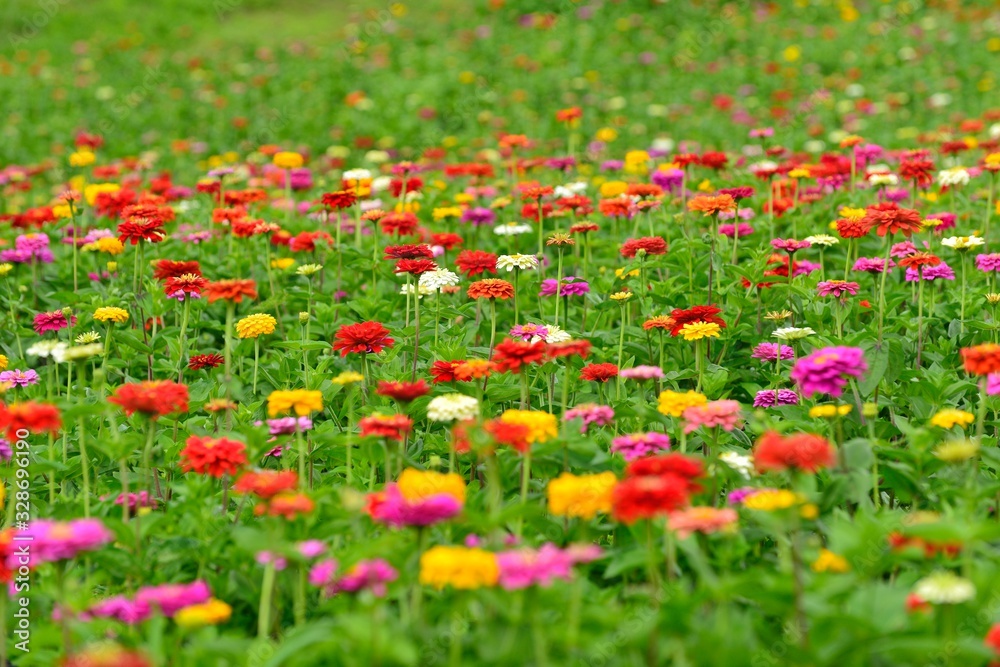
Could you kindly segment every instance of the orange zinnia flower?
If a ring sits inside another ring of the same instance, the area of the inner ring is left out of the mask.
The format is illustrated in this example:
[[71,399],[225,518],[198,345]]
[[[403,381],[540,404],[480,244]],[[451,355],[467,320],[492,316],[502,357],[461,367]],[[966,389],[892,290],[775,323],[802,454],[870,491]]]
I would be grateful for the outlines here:
[[207,285],[208,298],[208,302],[212,303],[219,300],[231,301],[235,303],[241,303],[244,296],[254,300],[258,297],[255,281],[250,279],[226,279],[221,281],[212,282]]
[[483,279],[470,284],[467,293],[470,298],[475,299],[485,298],[505,300],[514,297],[514,289],[512,284],[505,280],[499,279]]
[[706,217],[714,215],[724,211],[731,211],[736,210],[737,204],[735,200],[731,195],[725,194],[721,195],[700,195],[693,198],[688,204],[689,210],[702,212]]

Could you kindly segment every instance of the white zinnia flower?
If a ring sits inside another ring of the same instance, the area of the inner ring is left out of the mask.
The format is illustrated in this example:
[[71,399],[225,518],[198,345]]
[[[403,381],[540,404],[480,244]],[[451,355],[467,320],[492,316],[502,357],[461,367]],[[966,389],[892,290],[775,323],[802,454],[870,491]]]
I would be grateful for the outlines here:
[[391,156],[386,151],[378,150],[370,150],[365,155],[365,160],[376,164],[380,164],[388,161]]
[[436,291],[428,287],[423,282],[418,282],[419,288],[413,284],[405,284],[401,285],[399,294],[404,295],[413,295],[419,289],[419,297],[432,294]]
[[516,269],[528,270],[537,268],[538,264],[538,258],[533,255],[514,254],[516,255],[503,255],[499,256],[496,265],[497,270],[506,270],[510,272]]
[[981,246],[985,244],[984,238],[973,235],[965,237],[949,237],[941,240],[943,246],[962,251]]
[[97,342],[101,339],[101,335],[95,331],[91,331],[82,334],[76,337],[75,342],[79,344],[89,344]]
[[752,456],[742,455],[730,450],[719,455],[719,460],[731,468],[743,477],[749,479],[754,470],[754,464]]
[[969,600],[975,596],[976,590],[972,582],[949,571],[938,571],[916,582],[913,591],[920,599],[933,604],[959,604]]
[[58,363],[62,363],[85,359],[97,355],[103,354],[104,346],[100,343],[89,344],[70,347],[66,346],[52,352],[52,356]]
[[587,188],[587,182],[575,182],[572,183],[556,186],[554,190],[554,196],[557,198],[564,198],[576,196],[578,194],[585,192]]
[[764,171],[772,171],[778,168],[777,162],[769,161],[765,160],[751,165],[748,169],[753,173]]
[[422,273],[419,278],[419,283],[421,291],[427,289],[433,292],[439,291],[442,287],[447,286],[457,285],[460,279],[458,275],[447,269],[440,268]]
[[798,340],[817,333],[812,328],[806,327],[799,328],[797,327],[785,327],[776,329],[772,334],[772,336],[780,340]]
[[319,264],[303,264],[296,269],[296,274],[303,276],[310,276],[321,271],[323,269],[323,265]]
[[839,239],[833,236],[824,234],[820,234],[807,237],[804,240],[815,246],[821,246],[828,247],[839,243]]
[[868,175],[868,180],[870,184],[878,186],[884,186],[888,185],[893,186],[899,184],[899,179],[895,174],[887,173],[873,173]]
[[54,358],[57,353],[61,355],[62,351],[67,347],[67,343],[55,340],[44,340],[38,342],[27,348],[26,353],[33,356],[37,356],[43,358],[47,358],[52,355]]
[[[546,343],[553,344],[566,342],[572,339],[571,334],[559,327],[554,325],[544,325],[548,332],[544,340]],[[535,335],[531,340],[532,344],[539,342],[543,339]]]
[[514,222],[510,222],[494,226],[494,232],[496,235],[509,236],[524,234],[532,231],[532,227],[526,224]]
[[479,405],[477,399],[462,394],[454,393],[436,397],[430,401],[427,407],[427,416],[429,420],[436,422],[443,422],[464,421],[474,419],[479,415]]
[[970,173],[963,167],[955,167],[938,172],[937,177],[937,182],[941,185],[951,187],[968,185],[970,178]]
[[358,181],[371,178],[371,173],[369,170],[361,168],[346,170],[342,175],[342,180],[354,181]]
[[392,179],[387,176],[381,176],[372,180],[371,185],[371,189],[372,193],[385,191],[389,189]]

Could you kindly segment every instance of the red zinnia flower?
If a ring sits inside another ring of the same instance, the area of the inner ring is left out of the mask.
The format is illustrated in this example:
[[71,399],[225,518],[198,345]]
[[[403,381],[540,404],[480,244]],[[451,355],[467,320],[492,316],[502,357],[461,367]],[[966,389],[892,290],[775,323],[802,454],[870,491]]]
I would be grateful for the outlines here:
[[189,395],[187,386],[171,381],[145,381],[145,382],[125,384],[117,388],[113,396],[108,398],[108,402],[122,406],[126,415],[131,416],[134,412],[139,412],[153,419],[176,412],[188,412]]
[[403,440],[405,436],[412,428],[413,421],[401,414],[389,416],[376,414],[369,417],[360,419],[358,423],[362,437],[373,436],[399,441]]
[[354,205],[358,199],[355,193],[349,190],[343,190],[324,194],[323,193],[321,201],[323,206],[329,209],[336,210],[346,209]]
[[535,363],[540,363],[545,359],[546,345],[543,340],[536,343],[530,343],[506,339],[495,346],[495,355],[493,360],[500,372],[509,372],[520,373],[522,366]]
[[405,273],[417,276],[425,272],[434,270],[438,267],[434,261],[426,259],[402,259],[397,261],[394,271],[396,274]]
[[591,381],[606,382],[618,375],[619,370],[616,364],[610,363],[601,363],[599,364],[589,364],[583,367],[580,376],[580,380]]
[[1000,372],[1000,345],[992,343],[985,343],[960,350],[963,359],[965,370],[969,373],[976,375],[986,375]]
[[190,436],[186,441],[185,446],[180,453],[182,468],[186,472],[193,471],[200,474],[206,474],[216,478],[234,474],[247,462],[244,443],[224,437],[220,438],[212,438],[201,436]]
[[143,240],[153,243],[157,243],[163,241],[166,236],[162,220],[152,219],[133,218],[118,225],[119,241],[124,244],[129,241],[132,245],[136,245]]
[[906,237],[915,232],[919,232],[922,227],[922,218],[916,210],[900,208],[895,202],[882,202],[867,208],[867,212],[863,220],[870,228],[875,227],[878,235],[883,238],[887,234],[894,234],[901,231]]
[[846,239],[857,238],[861,238],[867,235],[872,227],[862,220],[837,219],[836,223],[837,231],[841,237]]
[[452,361],[440,360],[434,362],[429,371],[432,377],[432,382],[436,384],[456,381],[455,370],[465,362],[462,360],[454,360]]
[[528,437],[530,433],[530,429],[527,425],[514,423],[508,423],[497,419],[485,422],[483,425],[484,430],[490,435],[496,444],[508,446],[516,450],[521,453],[527,452],[530,448],[530,443]]
[[396,260],[403,259],[417,259],[424,258],[431,259],[434,257],[432,249],[426,244],[406,244],[395,246],[387,246],[384,250],[383,259],[387,260],[392,259]]
[[429,393],[431,389],[424,379],[420,379],[414,382],[398,381],[380,381],[376,390],[377,395],[385,396],[401,402],[408,403],[416,399]]
[[192,355],[189,360],[189,368],[192,370],[200,370],[206,368],[216,368],[224,362],[224,358],[221,354],[214,353],[208,354]]
[[666,253],[668,248],[665,240],[659,237],[643,237],[636,239],[628,239],[621,247],[620,251],[622,256],[626,258],[634,258],[639,250],[644,250],[647,255],[661,255]]
[[341,326],[335,335],[336,340],[333,345],[333,350],[340,350],[342,358],[350,353],[379,353],[386,347],[392,347],[395,341],[389,337],[389,331],[380,322],[367,321],[355,324]]
[[403,192],[405,184],[405,193],[416,192],[421,190],[423,186],[423,181],[418,177],[412,177],[405,179],[393,179],[390,183],[389,188],[393,197],[399,198]]
[[68,319],[62,311],[51,311],[37,314],[33,321],[33,327],[36,333],[40,335],[49,331],[58,331],[76,323],[77,318],[71,315]]
[[931,183],[933,178],[934,163],[929,160],[922,160],[912,159],[902,161],[899,168],[900,177],[904,180],[911,180],[915,181],[919,187],[925,187]]
[[434,245],[440,246],[447,250],[453,249],[454,247],[463,243],[463,239],[460,235],[453,233],[438,233],[432,235],[431,240]]
[[193,273],[188,273],[174,277],[172,276],[167,278],[164,286],[164,293],[168,296],[172,297],[176,295],[199,297],[208,284],[208,280],[201,276]]
[[479,274],[488,273],[496,274],[496,267],[497,255],[490,252],[479,250],[471,250],[467,249],[460,252],[455,259],[455,263],[461,273],[470,278]]
[[297,485],[298,477],[296,471],[284,471],[259,470],[261,471],[249,471],[243,474],[236,482],[233,487],[234,493],[251,493],[263,499],[269,499],[280,493],[294,490]]
[[918,270],[926,266],[935,266],[940,264],[942,260],[932,253],[920,251],[922,252],[916,252],[903,258],[898,261],[899,266],[905,268],[914,268]]
[[721,309],[712,305],[702,305],[698,306],[694,306],[688,309],[676,309],[671,312],[670,316],[674,321],[671,330],[671,336],[677,337],[685,324],[698,322],[715,323],[721,328],[726,328],[726,323],[716,315],[721,312]]
[[406,236],[410,236],[416,234],[419,224],[418,218],[412,212],[404,212],[400,213],[391,213],[386,215],[379,221],[383,233],[391,235]]
[[650,519],[685,507],[689,501],[689,483],[685,478],[671,474],[663,475],[646,475],[627,478],[615,486],[612,495],[613,514],[616,519],[630,525],[640,519]]
[[702,463],[698,460],[679,453],[671,453],[657,456],[647,457],[635,460],[629,463],[626,468],[626,476],[673,475],[692,481],[689,487],[692,491],[700,490],[700,486],[693,482],[704,474]]
[[162,259],[156,262],[154,273],[154,279],[159,280],[165,280],[169,278],[175,278],[187,274],[192,274],[201,277],[202,275],[199,261],[177,261]]
[[832,466],[835,461],[835,453],[831,444],[824,438],[818,435],[802,433],[785,437],[775,431],[768,431],[758,439],[754,451],[754,461],[758,470],[762,472],[791,469],[813,473],[820,469]]
[[554,359],[564,357],[578,356],[582,359],[586,359],[591,351],[592,345],[588,340],[572,340],[564,342],[549,344],[546,349],[546,354],[549,359]]
[[52,405],[30,401],[7,404],[0,403],[0,430],[6,433],[7,439],[13,442],[19,439],[18,431],[26,430],[32,435],[43,433],[57,433],[61,426],[61,417],[59,409]]

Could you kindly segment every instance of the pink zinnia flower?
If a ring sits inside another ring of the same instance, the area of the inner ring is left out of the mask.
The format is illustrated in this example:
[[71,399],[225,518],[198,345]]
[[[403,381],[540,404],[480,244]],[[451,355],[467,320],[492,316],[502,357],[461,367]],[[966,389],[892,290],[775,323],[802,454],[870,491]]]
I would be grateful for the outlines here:
[[455,497],[447,493],[434,494],[414,502],[407,500],[402,494],[396,484],[390,483],[382,493],[370,494],[368,512],[375,521],[396,527],[409,526],[425,526],[447,520],[457,515],[462,509],[462,503]]
[[35,384],[40,380],[37,371],[31,369],[24,371],[17,369],[0,372],[0,384],[4,384],[8,383],[17,386],[27,386]]
[[563,415],[564,421],[570,421],[574,419],[581,419],[582,423],[580,433],[586,433],[591,425],[603,426],[611,422],[614,418],[614,410],[609,406],[593,404],[582,404],[566,411]]
[[684,429],[685,433],[690,433],[701,427],[711,428],[720,427],[727,431],[731,431],[741,424],[741,407],[738,401],[731,400],[719,400],[709,402],[703,405],[690,407],[684,411],[683,416],[685,423]]
[[[750,235],[754,232],[754,228],[749,224],[740,222],[742,223],[736,224],[728,223],[720,225],[718,229],[719,234],[730,238],[737,237],[742,238]],[[723,217],[721,213],[719,217]]]
[[124,596],[115,596],[97,603],[89,608],[82,616],[86,620],[93,618],[109,618],[128,625],[136,625],[145,621],[151,616],[151,608],[146,601],[132,600]]
[[76,323],[77,319],[74,315],[69,321],[62,311],[41,312],[35,316],[33,324],[35,332],[40,335],[49,331],[58,331]]
[[373,559],[358,562],[342,577],[334,582],[326,590],[327,595],[335,595],[342,592],[355,593],[368,589],[375,597],[384,597],[387,591],[387,584],[398,579],[398,571],[383,559]]
[[619,374],[623,379],[649,380],[658,379],[665,377],[662,369],[656,366],[646,365],[642,365],[631,368],[621,370]]
[[[29,523],[26,528],[18,530],[15,534],[15,542],[31,542],[29,566],[34,567],[40,564],[70,559],[83,552],[97,550],[114,539],[114,535],[97,519],[76,519],[66,522],[60,522],[48,520],[36,520]],[[21,563],[16,561],[21,557],[12,553],[8,559],[8,566],[16,570]]]
[[791,377],[800,388],[803,395],[808,398],[817,393],[825,393],[835,397],[841,396],[849,379],[861,377],[868,369],[862,348],[838,346],[819,349],[808,356],[798,360],[791,371]]
[[783,239],[777,238],[771,240],[771,246],[777,250],[782,250],[788,253],[793,253],[799,250],[810,247],[812,245],[807,241],[801,241],[794,239]]
[[187,606],[207,602],[211,597],[211,592],[207,584],[201,580],[197,580],[189,584],[166,584],[141,588],[136,595],[136,602],[142,602],[158,607],[164,616],[171,617],[178,611]]
[[994,253],[990,254],[978,254],[975,261],[977,269],[983,272],[1000,272],[1000,253]]
[[592,560],[599,555],[599,549],[596,554],[593,550],[570,547],[564,550],[551,543],[547,543],[537,549],[521,549],[497,553],[497,562],[499,569],[499,584],[506,590],[514,590],[526,588],[534,585],[546,587],[552,584],[556,579],[567,580],[572,579],[572,568],[576,563]]
[[839,298],[843,297],[845,294],[856,295],[861,286],[858,283],[839,280],[820,281],[817,286],[817,291],[820,296],[833,296]]
[[994,373],[987,376],[987,385],[986,389],[988,395],[1000,395],[1000,373]]
[[790,346],[767,342],[762,342],[755,347],[751,357],[766,362],[773,362],[777,361],[779,354],[782,360],[790,359],[794,357],[794,349]]
[[731,508],[716,508],[708,506],[697,506],[671,512],[668,516],[668,527],[676,532],[682,540],[694,533],[699,532],[705,534],[729,530],[735,527],[738,517],[737,512]]
[[[856,260],[851,270],[875,274],[876,273],[881,273],[885,264],[884,258],[876,257],[871,258],[861,257]],[[897,265],[891,258],[888,265],[890,269]]]
[[670,449],[670,439],[666,434],[655,432],[637,433],[617,437],[612,440],[611,451],[615,453],[620,453],[626,461],[629,461]]
[[942,260],[939,264],[932,266],[926,266],[919,269],[912,267],[906,268],[905,279],[906,282],[915,282],[921,279],[926,281],[945,280],[955,280],[956,277],[953,269]]

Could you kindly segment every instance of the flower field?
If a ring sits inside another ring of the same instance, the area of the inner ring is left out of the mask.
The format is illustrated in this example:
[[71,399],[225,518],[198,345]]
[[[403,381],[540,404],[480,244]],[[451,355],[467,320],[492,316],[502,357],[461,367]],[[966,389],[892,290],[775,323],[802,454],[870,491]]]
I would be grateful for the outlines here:
[[335,3],[178,0],[175,7],[11,1],[0,80],[0,584],[0,667],[261,667],[341,665],[721,665],[956,666],[1000,664],[1000,230],[1000,105],[995,95],[1000,19],[993,2],[521,2]]

